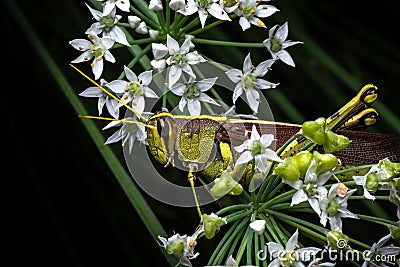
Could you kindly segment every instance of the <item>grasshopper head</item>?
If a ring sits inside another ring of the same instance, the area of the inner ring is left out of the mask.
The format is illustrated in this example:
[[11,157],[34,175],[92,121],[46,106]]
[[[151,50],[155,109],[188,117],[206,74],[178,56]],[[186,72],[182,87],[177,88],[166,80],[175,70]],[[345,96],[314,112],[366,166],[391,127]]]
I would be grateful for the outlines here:
[[174,154],[176,135],[176,124],[172,114],[165,112],[161,112],[152,116],[147,122],[147,124],[153,127],[146,128],[147,132],[147,139],[152,156],[159,162],[167,167],[169,164],[174,165],[173,158],[174,158]]

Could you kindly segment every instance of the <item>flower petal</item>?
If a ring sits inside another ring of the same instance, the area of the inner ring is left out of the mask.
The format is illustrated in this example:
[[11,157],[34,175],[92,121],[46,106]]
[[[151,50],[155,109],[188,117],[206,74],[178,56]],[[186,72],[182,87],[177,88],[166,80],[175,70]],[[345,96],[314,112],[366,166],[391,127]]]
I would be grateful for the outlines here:
[[282,50],[278,52],[277,55],[280,60],[286,64],[290,66],[295,67],[295,64],[292,58],[289,53],[285,50]]
[[193,100],[187,102],[189,103],[187,104],[189,112],[191,116],[197,116],[201,114],[201,104],[199,100],[197,99],[191,99]]
[[301,189],[299,190],[294,194],[292,198],[291,205],[292,206],[296,205],[305,201],[308,200],[308,196],[307,195],[304,191],[305,190]]
[[253,157],[250,151],[244,151],[237,160],[235,164],[235,166],[237,166],[241,164],[247,163],[253,159]]
[[169,70],[169,74],[168,85],[170,89],[180,78],[182,73],[182,71],[181,67],[174,65],[173,64]]
[[237,83],[243,78],[243,74],[242,71],[241,71],[237,69],[231,69],[225,72],[225,73],[232,82]]

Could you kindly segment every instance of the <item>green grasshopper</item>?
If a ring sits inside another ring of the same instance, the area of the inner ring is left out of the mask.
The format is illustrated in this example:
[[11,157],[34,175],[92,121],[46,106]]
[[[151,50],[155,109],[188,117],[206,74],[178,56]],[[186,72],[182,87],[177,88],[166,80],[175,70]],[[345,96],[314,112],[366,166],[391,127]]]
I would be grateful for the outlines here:
[[[280,147],[291,137],[300,131],[301,125],[250,119],[242,119],[237,117],[204,115],[194,116],[174,115],[168,112],[157,112],[148,119],[145,118],[115,96],[111,94],[110,95],[139,117],[144,122],[138,122],[123,120],[118,120],[127,123],[136,123],[145,126],[147,131],[148,151],[156,161],[166,167],[180,167],[186,169],[188,173],[188,179],[193,191],[198,212],[201,218],[201,213],[195,191],[194,181],[201,176],[214,179],[220,176],[224,170],[232,167],[237,157],[233,147],[242,143],[248,138],[253,125],[255,125],[259,133],[268,133],[275,132],[276,147]],[[400,136],[396,135],[356,131],[372,125],[376,122],[378,115],[377,111],[370,106],[377,98],[377,87],[371,84],[367,84],[348,102],[336,112],[326,119],[326,128],[346,136],[352,141],[347,148],[334,153],[341,161],[342,168],[360,165],[377,163],[379,159],[386,158],[396,162],[400,162]],[[321,149],[317,145],[311,144],[309,140],[301,136],[292,141],[280,155],[282,159],[295,154],[308,144],[308,150]],[[251,162],[241,173],[242,182],[247,180],[251,169]],[[110,93],[75,67],[71,65],[85,77],[105,92]],[[113,120],[117,120],[91,116],[82,116],[80,117]]]

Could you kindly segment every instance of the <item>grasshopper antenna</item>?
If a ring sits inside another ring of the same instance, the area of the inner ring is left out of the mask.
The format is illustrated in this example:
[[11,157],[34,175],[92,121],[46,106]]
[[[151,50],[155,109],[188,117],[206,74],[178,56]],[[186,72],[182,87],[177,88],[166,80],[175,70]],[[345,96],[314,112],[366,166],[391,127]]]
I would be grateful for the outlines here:
[[132,111],[136,116],[142,120],[142,121],[147,122],[147,119],[134,109],[125,103],[119,98],[112,94],[107,90],[99,84],[84,73],[72,64],[68,64],[72,67],[79,73],[88,80],[95,85],[104,92],[111,97],[118,101],[121,105],[125,106],[128,110]]
[[103,117],[95,116],[87,116],[80,115],[77,117],[82,118],[94,119],[110,121],[115,121],[125,123],[141,125],[145,127],[150,129],[154,129],[154,126],[148,125],[144,123],[138,121],[134,121],[125,119],[119,119]]

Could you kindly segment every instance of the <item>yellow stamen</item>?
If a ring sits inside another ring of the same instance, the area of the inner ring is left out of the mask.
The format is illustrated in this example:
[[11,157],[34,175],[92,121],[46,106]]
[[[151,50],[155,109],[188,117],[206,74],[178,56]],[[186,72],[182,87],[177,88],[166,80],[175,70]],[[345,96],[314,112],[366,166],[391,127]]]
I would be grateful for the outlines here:
[[258,25],[262,27],[265,27],[265,25],[261,20],[257,20]]

